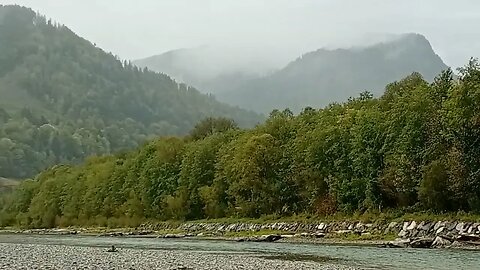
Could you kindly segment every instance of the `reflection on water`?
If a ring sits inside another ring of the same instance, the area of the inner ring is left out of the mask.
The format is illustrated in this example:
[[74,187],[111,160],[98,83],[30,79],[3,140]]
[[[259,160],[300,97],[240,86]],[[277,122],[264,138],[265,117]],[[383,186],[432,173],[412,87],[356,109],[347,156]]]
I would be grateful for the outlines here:
[[389,249],[385,248],[304,244],[282,243],[265,243],[216,241],[206,240],[180,239],[132,238],[111,238],[87,236],[51,236],[29,235],[0,235],[0,242],[34,244],[57,245],[66,245],[104,247],[110,247],[114,245],[118,248],[177,250],[190,250],[198,252],[223,253],[244,253],[271,259],[296,260],[294,261],[306,260],[322,262],[332,262],[369,269],[393,269],[410,270],[437,269],[441,270],[462,269],[480,269],[480,251],[474,251],[439,249],[441,250],[427,249]]

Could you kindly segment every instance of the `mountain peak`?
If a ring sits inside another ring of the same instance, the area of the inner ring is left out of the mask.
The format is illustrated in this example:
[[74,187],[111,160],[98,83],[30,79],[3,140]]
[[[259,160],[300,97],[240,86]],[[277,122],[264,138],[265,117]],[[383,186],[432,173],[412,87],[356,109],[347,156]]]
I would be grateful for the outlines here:
[[437,74],[448,68],[441,59],[434,51],[429,41],[422,34],[404,34],[393,39],[365,47],[331,49],[321,49],[305,54],[270,76],[252,81],[231,92],[229,96],[218,96],[222,100],[248,108],[259,111],[267,112],[275,108],[280,109],[289,108],[297,112],[306,106],[321,107],[333,102],[340,102],[367,90],[378,96],[382,94],[385,86],[389,83],[403,78],[414,72],[420,73],[428,81],[432,81]]

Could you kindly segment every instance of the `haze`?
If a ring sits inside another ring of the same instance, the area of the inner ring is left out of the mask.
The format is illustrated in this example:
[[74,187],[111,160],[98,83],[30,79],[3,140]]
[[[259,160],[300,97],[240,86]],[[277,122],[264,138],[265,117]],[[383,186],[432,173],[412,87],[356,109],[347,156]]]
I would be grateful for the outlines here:
[[273,66],[284,63],[304,53],[323,47],[346,47],[369,43],[393,34],[416,32],[425,35],[431,42],[434,48],[448,65],[455,67],[464,65],[470,57],[476,56],[480,48],[480,29],[475,26],[480,25],[480,1],[470,0],[447,1],[443,0],[404,1],[386,0],[345,0],[341,1],[327,0],[323,1],[305,0],[290,1],[286,0],[245,0],[241,1],[223,0],[149,0],[135,1],[119,0],[115,1],[97,0],[69,1],[61,0],[5,0],[1,4],[17,4],[27,6],[66,25],[81,36],[95,43],[100,47],[126,59],[137,59],[161,53],[172,49],[198,47],[207,45],[221,47],[235,48],[234,56],[242,57],[264,55],[265,59]]

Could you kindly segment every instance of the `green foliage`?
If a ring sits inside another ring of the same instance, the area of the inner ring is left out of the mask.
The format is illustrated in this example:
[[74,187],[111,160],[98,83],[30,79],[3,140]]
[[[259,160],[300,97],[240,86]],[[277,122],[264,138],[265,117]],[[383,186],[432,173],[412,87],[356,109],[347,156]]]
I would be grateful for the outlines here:
[[81,166],[56,166],[21,184],[12,195],[2,197],[2,224],[39,227],[78,225],[134,226],[144,220],[190,220],[227,218],[298,217],[303,214],[342,217],[350,215],[371,219],[383,212],[414,212],[427,210],[431,213],[463,211],[474,213],[480,211],[480,187],[478,177],[480,124],[480,99],[476,97],[480,91],[480,67],[473,60],[462,72],[457,81],[448,70],[440,75],[431,85],[415,73],[398,82],[388,85],[384,96],[376,100],[367,92],[342,104],[333,104],[319,110],[308,108],[295,117],[290,110],[272,112],[265,123],[250,130],[239,130],[224,119],[208,119],[201,123],[186,138],[166,137],[152,141],[135,151],[114,156],[91,157]]
[[215,118],[209,117],[197,124],[192,130],[190,134],[193,140],[199,140],[211,135],[228,131],[228,130],[232,130],[239,129],[237,125],[233,120],[221,117],[219,118]]
[[[157,136],[187,134],[197,122],[208,117],[226,117],[234,119],[241,127],[250,127],[262,120],[259,115],[217,102],[212,96],[202,95],[196,89],[177,83],[167,76],[139,68],[99,49],[89,42],[77,36],[65,26],[56,24],[28,9],[16,6],[0,6],[0,176],[19,179],[30,177],[47,167],[61,163],[77,163],[92,155],[110,154],[133,149]],[[216,124],[210,132],[236,127],[232,120],[209,118]]]

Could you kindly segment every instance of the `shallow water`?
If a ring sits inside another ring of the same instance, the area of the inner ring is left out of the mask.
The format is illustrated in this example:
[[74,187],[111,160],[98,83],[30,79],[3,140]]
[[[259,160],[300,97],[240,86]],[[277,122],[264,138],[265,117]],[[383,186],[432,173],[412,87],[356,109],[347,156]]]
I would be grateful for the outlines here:
[[352,266],[364,269],[403,269],[407,270],[434,269],[444,270],[457,269],[480,269],[480,251],[438,249],[394,249],[371,247],[285,243],[265,243],[217,241],[210,240],[138,238],[112,238],[88,236],[58,236],[36,235],[0,235],[0,243],[82,246],[97,247],[109,247],[114,245],[119,249],[183,250],[211,253],[245,253],[257,255],[269,259],[276,259],[305,261],[326,262],[330,261],[341,265]]

